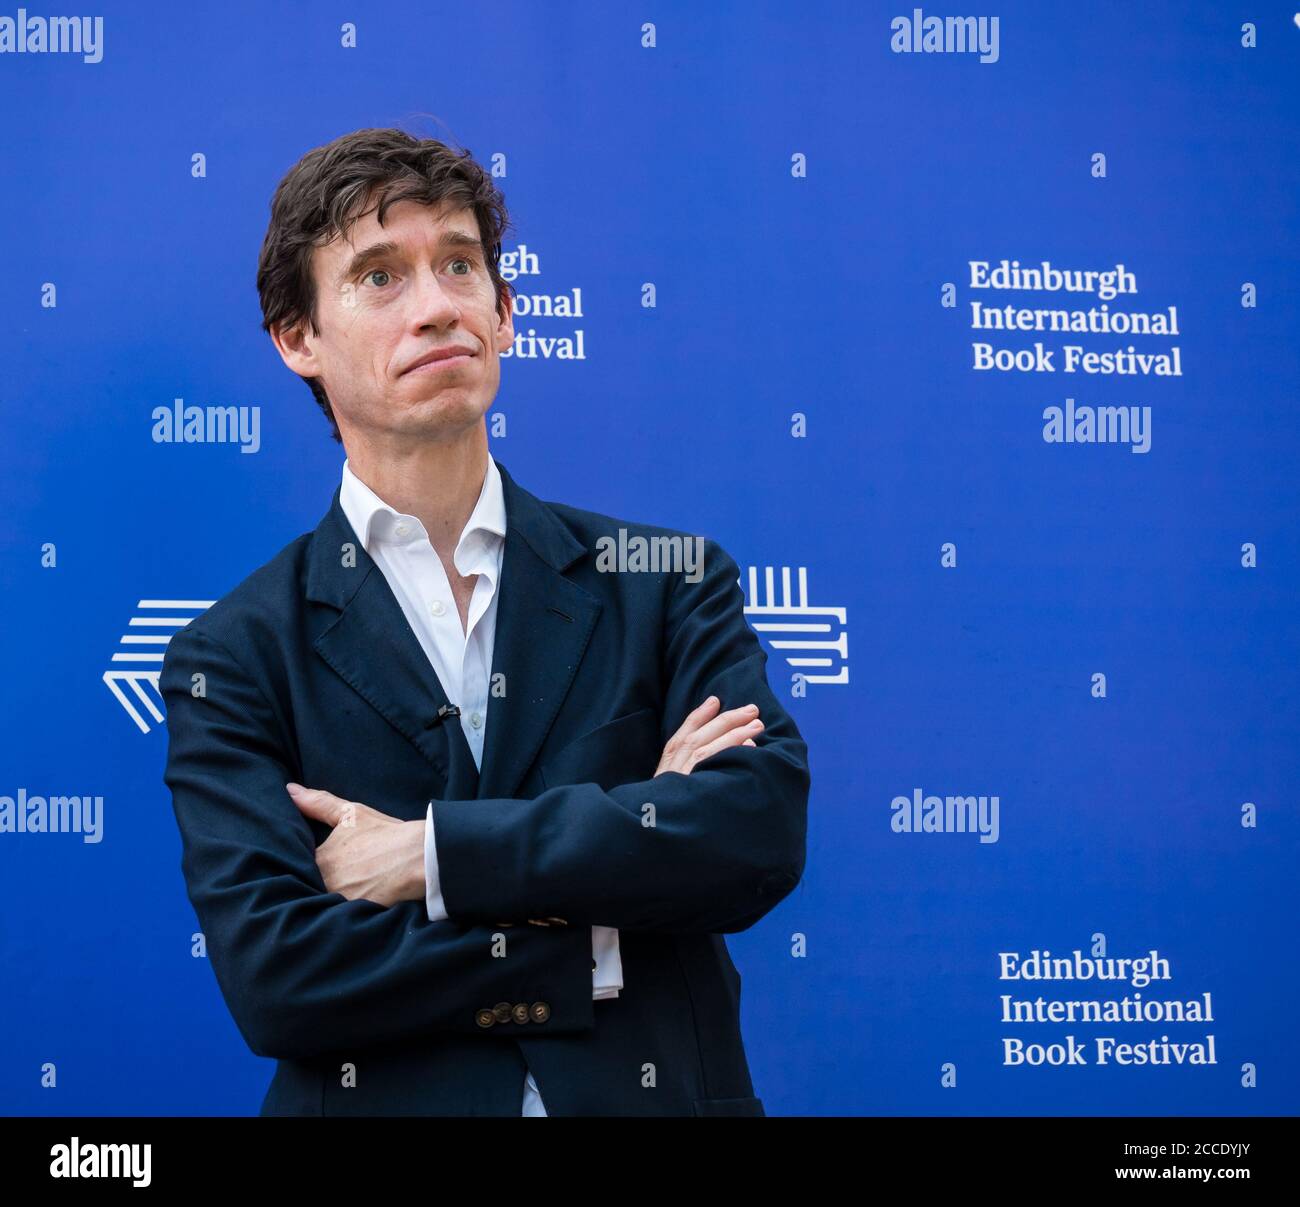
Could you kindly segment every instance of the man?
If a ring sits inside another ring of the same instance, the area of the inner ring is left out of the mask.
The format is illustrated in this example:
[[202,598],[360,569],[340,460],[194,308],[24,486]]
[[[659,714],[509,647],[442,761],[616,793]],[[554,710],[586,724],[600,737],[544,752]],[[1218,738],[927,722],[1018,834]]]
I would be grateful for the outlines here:
[[[341,484],[321,521],[172,638],[161,675],[170,739],[166,775],[183,841],[183,870],[220,988],[250,1049],[279,1061],[262,1114],[629,1115],[760,1115],[739,1031],[739,978],[721,936],[750,927],[793,890],[805,867],[807,745],[765,681],[766,656],[744,619],[737,565],[715,542],[537,499],[488,454],[485,415],[499,387],[500,355],[513,342],[512,297],[497,268],[508,215],[492,180],[467,154],[393,130],[362,130],[308,153],[278,186],[258,271],[264,323],[286,365],[306,380],[346,452]],[[600,556],[621,533],[679,550],[702,545],[702,564],[635,572]]]

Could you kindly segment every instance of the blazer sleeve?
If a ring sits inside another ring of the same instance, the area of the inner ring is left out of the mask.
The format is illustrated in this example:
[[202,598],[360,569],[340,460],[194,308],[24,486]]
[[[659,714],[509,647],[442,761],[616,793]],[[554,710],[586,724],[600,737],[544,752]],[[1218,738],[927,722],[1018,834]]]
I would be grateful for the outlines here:
[[[166,707],[169,747],[164,775],[182,838],[182,870],[220,989],[241,1033],[255,1055],[300,1060],[398,1041],[427,1039],[431,1031],[477,1034],[487,1042],[516,1037],[524,1023],[480,1024],[481,1012],[499,1003],[546,1002],[551,1009],[546,1021],[527,1023],[529,1037],[593,1029],[590,934],[559,928],[515,927],[507,930],[448,919],[430,922],[424,900],[382,905],[327,891],[315,860],[315,841],[310,825],[290,799],[283,785],[298,776],[275,708],[223,644],[190,627],[172,637],[159,680]],[[203,692],[192,690],[201,673]]]
[[702,577],[694,584],[677,575],[668,604],[663,636],[663,743],[709,695],[718,695],[723,710],[755,702],[765,726],[753,747],[731,747],[696,765],[689,775],[673,771],[606,790],[594,783],[558,785],[533,798],[433,802],[442,889],[449,916],[467,921],[496,917],[562,917],[572,924],[603,925],[629,931],[734,933],[750,927],[792,891],[802,875],[806,856],[806,817],[810,778],[805,741],[766,681],[766,653],[745,619],[737,564],[716,542],[705,540]]

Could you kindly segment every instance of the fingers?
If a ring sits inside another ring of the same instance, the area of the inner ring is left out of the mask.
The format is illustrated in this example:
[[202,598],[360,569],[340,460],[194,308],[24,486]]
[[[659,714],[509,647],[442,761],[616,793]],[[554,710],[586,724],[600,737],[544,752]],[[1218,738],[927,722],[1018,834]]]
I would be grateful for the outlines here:
[[296,783],[291,782],[286,784],[286,789],[294,803],[303,813],[312,818],[326,823],[333,827],[338,825],[344,814],[345,808],[352,803],[321,789],[307,788]]
[[758,716],[758,707],[752,703],[722,713],[698,728],[693,737],[693,743],[697,748],[705,745],[725,735],[730,735],[743,726],[747,731],[741,737],[752,736],[761,729],[761,724],[756,727],[751,724]]
[[713,740],[697,748],[693,758],[696,764],[727,748],[740,745],[757,746],[753,736],[762,731],[763,723],[756,719],[746,724],[732,729]]
[[720,700],[715,694],[690,713],[670,740],[670,744],[681,746],[684,742],[695,745],[711,741],[741,724],[746,724],[758,715],[757,705],[750,704],[718,714]]
[[656,776],[669,769],[687,774],[701,761],[722,750],[737,745],[757,746],[754,739],[763,729],[756,705],[752,704],[718,713],[721,699],[714,694],[688,715],[683,724],[666,745]]
[[720,699],[716,696],[711,696],[687,716],[683,723],[669,741],[676,742],[687,739],[700,726],[706,723],[716,712],[720,705]]

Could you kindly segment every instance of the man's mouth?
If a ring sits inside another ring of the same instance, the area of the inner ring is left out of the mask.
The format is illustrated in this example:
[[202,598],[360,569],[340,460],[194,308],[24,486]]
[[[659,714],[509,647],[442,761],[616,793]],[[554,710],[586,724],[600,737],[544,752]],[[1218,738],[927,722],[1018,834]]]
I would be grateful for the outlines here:
[[402,375],[417,373],[423,374],[441,372],[466,363],[474,357],[472,351],[458,347],[453,349],[440,350],[421,358],[405,370]]

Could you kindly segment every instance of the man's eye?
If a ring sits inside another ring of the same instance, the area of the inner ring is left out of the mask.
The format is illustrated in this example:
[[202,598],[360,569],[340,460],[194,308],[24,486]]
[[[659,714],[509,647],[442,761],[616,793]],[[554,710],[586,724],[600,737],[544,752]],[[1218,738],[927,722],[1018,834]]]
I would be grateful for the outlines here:
[[387,279],[390,274],[385,270],[377,269],[368,271],[362,278],[363,282],[368,281],[373,277],[378,276],[386,279],[377,283],[379,288],[388,283]]
[[[465,264],[468,270],[472,271],[473,267],[473,262],[463,257],[455,259],[451,262],[453,265],[458,264]],[[458,273],[457,275],[468,275],[464,273]]]

